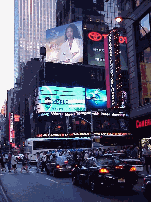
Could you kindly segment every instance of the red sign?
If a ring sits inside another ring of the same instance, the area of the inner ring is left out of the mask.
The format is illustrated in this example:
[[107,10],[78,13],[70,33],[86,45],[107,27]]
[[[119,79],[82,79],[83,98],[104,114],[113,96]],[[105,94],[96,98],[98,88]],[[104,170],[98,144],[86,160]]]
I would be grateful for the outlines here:
[[108,35],[109,34],[103,34],[101,35],[100,33],[96,32],[90,32],[88,35],[89,38],[94,41],[100,41],[102,39],[102,35],[105,39]]
[[[97,32],[90,32],[88,35],[89,38],[94,41],[99,41],[103,38],[101,37],[104,37],[104,39],[108,37],[108,34],[101,34]],[[123,42],[127,43],[127,37],[119,36],[119,43],[125,43]]]
[[140,128],[148,126],[152,125],[151,124],[151,119],[147,119],[145,120],[141,120],[143,121],[136,120],[136,128]]
[[14,115],[14,120],[15,122],[19,122],[20,116],[21,115]]

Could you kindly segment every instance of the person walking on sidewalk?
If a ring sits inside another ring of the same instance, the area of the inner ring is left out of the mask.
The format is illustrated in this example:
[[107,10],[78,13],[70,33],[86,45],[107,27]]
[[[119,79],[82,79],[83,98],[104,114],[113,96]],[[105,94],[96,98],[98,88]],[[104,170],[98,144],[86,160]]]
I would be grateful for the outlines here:
[[13,153],[11,160],[12,168],[14,169],[14,173],[17,173],[17,169],[16,164],[17,166],[17,161],[15,155],[15,153]]
[[4,170],[3,169],[3,163],[4,165],[3,160],[3,156],[0,150],[0,171]]
[[12,157],[10,152],[9,151],[8,160],[8,169],[10,173],[11,171],[11,159]]
[[45,152],[44,152],[41,158],[42,163],[41,172],[42,173],[45,167],[45,172],[46,170],[46,157]]
[[147,145],[146,144],[143,150],[143,155],[145,158],[145,160],[146,170],[149,175],[149,164],[150,166],[150,170],[151,168],[151,151],[149,150]]
[[40,153],[37,153],[37,173],[39,173],[40,165],[41,164]]
[[30,172],[28,170],[28,157],[26,153],[25,154],[23,158],[21,171],[22,174],[22,170],[25,169],[26,169],[26,172]]
[[6,161],[5,154],[3,154],[3,163],[4,167],[3,167],[6,173]]

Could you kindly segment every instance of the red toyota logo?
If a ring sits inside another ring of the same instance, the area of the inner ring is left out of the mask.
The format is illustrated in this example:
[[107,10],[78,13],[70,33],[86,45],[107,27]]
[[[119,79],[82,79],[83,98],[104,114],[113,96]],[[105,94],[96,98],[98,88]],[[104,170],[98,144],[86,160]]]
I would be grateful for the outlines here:
[[94,41],[100,41],[102,39],[102,35],[100,33],[96,32],[90,32],[88,35],[89,38]]

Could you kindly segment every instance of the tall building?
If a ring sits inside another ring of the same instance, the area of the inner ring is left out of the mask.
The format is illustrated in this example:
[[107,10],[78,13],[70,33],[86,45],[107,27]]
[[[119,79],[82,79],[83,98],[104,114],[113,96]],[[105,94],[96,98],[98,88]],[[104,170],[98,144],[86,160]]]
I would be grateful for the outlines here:
[[130,112],[131,124],[132,132],[142,147],[146,144],[151,148],[151,25],[150,27],[151,21],[151,1],[149,0],[133,1],[129,0],[125,0],[122,15],[123,19],[124,17],[124,22],[126,31],[127,39],[128,64],[130,96]]
[[[59,26],[73,22],[78,21],[85,20],[85,18],[88,18],[91,24],[91,22],[95,24],[99,27],[101,23],[103,28],[103,22],[106,23],[109,28],[109,30],[113,29],[115,27],[119,27],[119,25],[115,20],[115,16],[116,18],[119,14],[120,16],[122,4],[120,0],[88,0],[86,4],[82,4],[81,0],[58,0],[57,3],[56,20],[57,26]],[[94,27],[91,28],[94,29]],[[90,25],[89,28],[90,30]]]
[[45,45],[46,34],[46,30],[52,28],[56,26],[56,0],[15,0],[14,3],[14,83],[16,83],[16,80],[21,73],[22,72],[22,68],[26,62],[30,60],[32,58],[39,58],[40,56],[40,47]]

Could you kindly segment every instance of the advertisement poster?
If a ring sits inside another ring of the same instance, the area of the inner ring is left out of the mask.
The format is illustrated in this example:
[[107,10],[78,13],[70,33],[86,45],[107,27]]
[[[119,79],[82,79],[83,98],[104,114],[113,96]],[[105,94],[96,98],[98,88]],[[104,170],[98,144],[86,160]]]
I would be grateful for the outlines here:
[[104,39],[101,41],[94,41],[88,40],[88,64],[90,65],[94,65],[101,66],[105,67],[105,62],[104,47]]
[[83,62],[83,45],[82,26],[82,21],[78,21],[72,23],[46,30],[46,61],[49,62],[59,63],[66,64],[70,64],[79,62]]
[[107,108],[107,99],[106,90],[94,89],[86,89],[86,106],[87,110],[91,110],[96,109],[94,110],[105,108]]
[[38,113],[45,112],[71,112],[82,111],[86,111],[85,102],[85,88],[79,87],[68,88],[66,87],[48,86],[41,86],[43,87],[39,87],[39,91],[36,103],[37,107],[37,111]]

